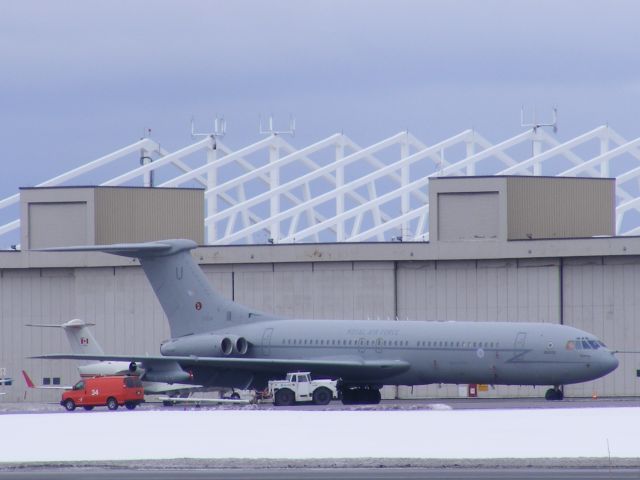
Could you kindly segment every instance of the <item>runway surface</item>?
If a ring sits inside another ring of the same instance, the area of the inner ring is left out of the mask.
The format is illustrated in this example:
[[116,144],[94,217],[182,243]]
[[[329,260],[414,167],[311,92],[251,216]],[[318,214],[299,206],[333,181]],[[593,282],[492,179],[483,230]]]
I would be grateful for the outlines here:
[[[445,409],[461,410],[470,409],[512,409],[565,408],[600,408],[623,407],[640,407],[640,397],[600,397],[596,399],[588,398],[566,398],[562,401],[547,401],[543,398],[462,398],[403,400],[384,400],[378,405],[344,406],[340,401],[332,401],[329,405],[319,406],[308,404],[302,404],[290,407],[276,407],[269,403],[262,403],[255,405],[217,405],[205,404],[200,406],[192,405],[178,405],[171,407],[165,407],[159,402],[151,401],[140,406],[139,410],[230,409],[286,410],[305,411],[330,410],[400,410]],[[0,402],[0,414],[31,413],[68,413],[57,403],[14,403]]]
[[563,480],[640,479],[640,469],[535,469],[531,468],[509,469],[477,469],[389,468],[361,469],[333,469],[255,469],[183,470],[166,471],[150,470],[120,470],[100,471],[85,469],[78,471],[38,471],[0,472],[0,480],[76,480],[88,478],[99,480],[113,479],[124,480],[288,480],[393,480],[436,479],[450,480],[461,479],[534,479],[547,480],[556,479]]

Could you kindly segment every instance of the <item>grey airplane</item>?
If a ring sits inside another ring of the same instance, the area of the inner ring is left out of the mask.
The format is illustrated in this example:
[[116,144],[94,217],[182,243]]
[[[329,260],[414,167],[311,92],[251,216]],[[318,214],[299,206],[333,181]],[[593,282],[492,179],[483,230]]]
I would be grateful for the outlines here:
[[[603,342],[590,333],[565,325],[537,323],[433,321],[334,320],[288,319],[257,311],[224,298],[213,289],[189,252],[198,245],[190,240],[165,240],[146,243],[47,249],[58,251],[101,251],[138,259],[168,319],[172,339],[161,343],[159,356],[128,355],[48,354],[33,358],[130,361],[130,370],[144,369],[144,380],[246,389],[263,389],[270,379],[283,378],[287,372],[302,370],[310,372],[317,377],[339,379],[338,388],[343,404],[379,403],[381,385],[421,385],[433,383],[552,386],[545,394],[550,401],[563,399],[562,385],[594,380],[611,372],[618,366],[618,360]],[[287,405],[293,402],[292,395],[276,398],[276,404]],[[313,400],[317,403],[327,402],[326,395]]]

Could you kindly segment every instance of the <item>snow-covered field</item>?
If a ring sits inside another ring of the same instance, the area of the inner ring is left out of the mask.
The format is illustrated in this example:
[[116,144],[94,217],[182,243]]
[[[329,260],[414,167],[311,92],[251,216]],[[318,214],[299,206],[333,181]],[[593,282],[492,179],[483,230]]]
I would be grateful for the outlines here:
[[100,411],[86,412],[0,415],[0,429],[3,439],[0,451],[0,462],[83,461],[104,460],[198,458],[212,459],[233,458],[293,459],[364,458],[460,459],[593,457],[606,458],[640,457],[640,408],[557,409],[364,411],[320,411],[224,409],[177,411]]

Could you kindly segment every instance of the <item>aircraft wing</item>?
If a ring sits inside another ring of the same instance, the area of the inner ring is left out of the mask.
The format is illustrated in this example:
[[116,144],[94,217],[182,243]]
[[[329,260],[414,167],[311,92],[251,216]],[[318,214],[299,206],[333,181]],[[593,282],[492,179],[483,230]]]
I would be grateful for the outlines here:
[[212,357],[180,356],[157,356],[70,354],[47,354],[30,357],[40,359],[56,359],[129,361],[149,365],[159,365],[173,363],[178,363],[182,368],[197,367],[209,367],[221,369],[230,369],[272,372],[286,372],[302,370],[335,377],[381,378],[402,373],[410,368],[410,364],[402,360],[364,360],[356,358],[333,358],[299,359]]
[[62,390],[69,390],[73,388],[73,386],[53,385],[37,385],[33,382],[29,376],[26,371],[22,370],[22,374],[29,389],[39,389]]

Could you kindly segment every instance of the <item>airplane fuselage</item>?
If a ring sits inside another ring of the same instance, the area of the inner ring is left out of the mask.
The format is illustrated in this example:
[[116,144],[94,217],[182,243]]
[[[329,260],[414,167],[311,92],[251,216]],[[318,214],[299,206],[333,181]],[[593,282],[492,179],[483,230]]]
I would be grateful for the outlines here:
[[[417,385],[435,383],[481,383],[499,385],[559,385],[589,381],[604,375],[615,369],[619,362],[608,349],[591,334],[572,327],[554,324],[493,322],[364,321],[346,320],[309,321],[293,319],[259,322],[217,331],[221,333],[241,335],[249,341],[250,347],[245,357],[290,359],[303,358],[323,360],[360,359],[364,361],[391,360],[406,362],[408,368],[386,372],[382,369],[373,376],[360,373],[351,374],[342,372],[341,379],[352,384],[388,384]],[[281,372],[273,371],[252,377],[237,371],[230,375],[221,370],[209,381],[239,383],[231,386],[248,386],[251,382],[261,384],[265,378]],[[195,381],[206,382],[212,370],[206,368],[201,374],[194,368]],[[330,368],[319,372],[332,377]],[[583,339],[589,348],[582,348]]]

